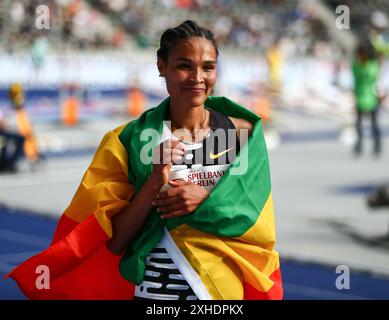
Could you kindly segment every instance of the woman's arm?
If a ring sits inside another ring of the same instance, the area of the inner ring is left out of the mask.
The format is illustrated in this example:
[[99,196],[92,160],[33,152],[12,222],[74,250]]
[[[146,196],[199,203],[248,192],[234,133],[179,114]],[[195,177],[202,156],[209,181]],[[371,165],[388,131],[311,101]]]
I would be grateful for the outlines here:
[[143,226],[153,206],[152,204],[163,185],[168,182],[168,175],[173,162],[181,159],[184,154],[183,146],[179,141],[168,141],[159,145],[160,150],[158,163],[153,163],[153,170],[151,175],[141,188],[137,195],[133,198],[128,206],[116,215],[112,217],[112,237],[107,243],[107,248],[115,254],[121,254],[136,237],[138,233]]
[[127,207],[116,215],[112,217],[112,223],[113,235],[111,239],[106,243],[109,250],[116,254],[121,254],[134,239],[142,228],[152,208],[152,203],[162,186],[161,179],[152,174],[142,187],[139,192]]

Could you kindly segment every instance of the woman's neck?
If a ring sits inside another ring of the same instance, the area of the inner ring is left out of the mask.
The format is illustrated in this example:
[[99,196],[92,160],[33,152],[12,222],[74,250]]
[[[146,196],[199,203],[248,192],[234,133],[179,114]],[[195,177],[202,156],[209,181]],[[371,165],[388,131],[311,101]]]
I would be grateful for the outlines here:
[[205,109],[204,105],[194,108],[184,109],[186,108],[177,107],[175,108],[170,105],[169,108],[169,120],[171,120],[171,131],[177,134],[177,129],[179,129],[179,135],[180,140],[192,142],[196,142],[201,140],[208,134],[210,126],[210,121],[209,112]]
[[184,129],[188,130],[192,132],[196,129],[206,129],[209,125],[208,117],[208,113],[205,109],[204,106],[205,105],[189,109],[185,108],[175,107],[170,105],[169,110],[169,117],[172,123],[172,129]]

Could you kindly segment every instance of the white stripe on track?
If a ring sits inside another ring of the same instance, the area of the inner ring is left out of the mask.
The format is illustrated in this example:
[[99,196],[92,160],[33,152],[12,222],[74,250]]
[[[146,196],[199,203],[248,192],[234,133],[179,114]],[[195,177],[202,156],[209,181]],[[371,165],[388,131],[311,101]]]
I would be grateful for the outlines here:
[[41,251],[30,251],[26,252],[20,252],[16,253],[4,254],[0,255],[0,262],[9,263],[19,263],[29,258],[34,255],[38,254]]
[[51,239],[36,236],[28,235],[24,233],[21,233],[7,230],[3,229],[0,229],[0,239],[15,242],[29,245],[35,247],[43,248],[47,247],[50,243]]

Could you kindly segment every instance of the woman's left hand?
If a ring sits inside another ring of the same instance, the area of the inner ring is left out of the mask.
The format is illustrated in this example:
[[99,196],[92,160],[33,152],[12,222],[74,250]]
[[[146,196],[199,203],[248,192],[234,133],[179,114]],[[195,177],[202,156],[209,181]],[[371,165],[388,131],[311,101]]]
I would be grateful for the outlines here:
[[205,189],[191,182],[180,180],[170,180],[169,183],[173,188],[163,192],[159,193],[153,203],[159,213],[162,213],[161,218],[165,219],[170,218],[176,217],[184,215],[188,215],[194,212],[197,208],[204,200],[208,198],[209,192]]

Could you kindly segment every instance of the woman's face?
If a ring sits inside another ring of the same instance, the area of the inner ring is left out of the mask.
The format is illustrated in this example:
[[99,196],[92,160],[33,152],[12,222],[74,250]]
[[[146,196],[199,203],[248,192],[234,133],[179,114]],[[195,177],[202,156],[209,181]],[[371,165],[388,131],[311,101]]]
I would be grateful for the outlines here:
[[171,98],[171,101],[175,104],[191,107],[203,106],[205,101],[210,94],[216,82],[216,62],[217,58],[216,51],[211,42],[205,38],[197,37],[192,37],[187,40],[181,41],[172,49],[166,62],[158,57],[158,68],[160,73],[166,80],[167,89]]

